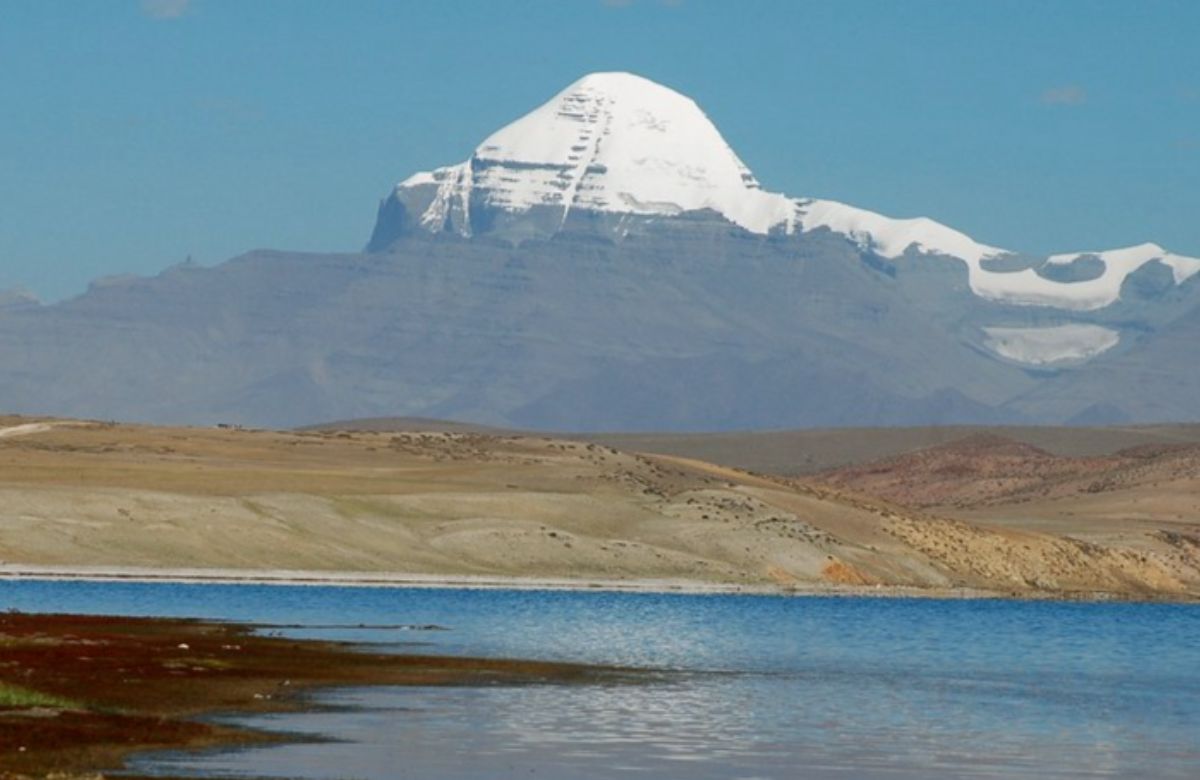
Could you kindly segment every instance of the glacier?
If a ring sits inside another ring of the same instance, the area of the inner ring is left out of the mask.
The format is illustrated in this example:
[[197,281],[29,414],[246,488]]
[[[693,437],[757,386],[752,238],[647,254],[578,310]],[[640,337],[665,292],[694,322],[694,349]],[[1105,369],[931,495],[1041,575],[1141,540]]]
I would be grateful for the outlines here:
[[1049,366],[1087,360],[1115,347],[1120,341],[1119,331],[1097,325],[1072,323],[1062,325],[1043,327],[984,327],[985,344],[1000,356],[1031,366]]

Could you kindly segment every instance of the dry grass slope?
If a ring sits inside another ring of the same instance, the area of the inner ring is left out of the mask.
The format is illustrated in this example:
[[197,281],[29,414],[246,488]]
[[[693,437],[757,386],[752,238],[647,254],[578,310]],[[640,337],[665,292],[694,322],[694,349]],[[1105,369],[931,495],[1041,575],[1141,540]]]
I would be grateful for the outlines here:
[[849,487],[760,475],[682,457],[626,452],[593,442],[546,437],[463,432],[284,432],[158,427],[0,418],[0,563],[19,566],[201,568],[419,574],[436,576],[551,577],[586,582],[653,579],[801,589],[869,588],[886,594],[902,587],[942,593],[961,588],[1002,593],[1187,598],[1200,594],[1200,550],[1187,529],[1152,526],[1137,538],[1080,540],[1049,527],[1016,528],[1004,520],[946,519],[942,511],[913,510]]

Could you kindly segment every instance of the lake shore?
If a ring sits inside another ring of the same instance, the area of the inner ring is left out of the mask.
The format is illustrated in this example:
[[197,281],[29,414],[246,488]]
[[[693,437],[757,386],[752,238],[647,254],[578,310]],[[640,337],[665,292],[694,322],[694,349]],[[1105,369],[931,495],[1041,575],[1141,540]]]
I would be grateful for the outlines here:
[[610,682],[629,677],[620,670],[545,662],[373,653],[349,644],[259,635],[250,626],[182,619],[8,613],[0,614],[0,778],[96,778],[95,773],[120,770],[130,755],[147,750],[194,749],[278,740],[275,735],[218,725],[201,718],[212,713],[251,713],[293,711],[307,706],[306,691],[333,686],[466,686]]
[[746,595],[813,597],[1060,600],[1067,601],[1144,601],[1194,603],[1195,598],[1162,596],[1136,598],[1128,594],[1104,592],[1051,593],[1023,590],[1006,591],[971,588],[949,588],[884,585],[847,585],[812,583],[781,585],[740,584],[686,579],[641,578],[621,579],[440,575],[436,574],[301,570],[266,570],[124,567],[59,567],[0,564],[0,580],[32,580],[98,582],[152,582],[189,584],[270,585],[341,587],[526,590],[705,595],[737,594]]

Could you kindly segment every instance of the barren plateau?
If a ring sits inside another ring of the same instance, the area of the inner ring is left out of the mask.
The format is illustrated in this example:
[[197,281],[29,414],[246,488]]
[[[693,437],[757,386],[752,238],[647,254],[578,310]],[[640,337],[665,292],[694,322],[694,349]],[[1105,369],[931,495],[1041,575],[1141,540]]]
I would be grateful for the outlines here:
[[[0,418],[0,563],[9,577],[34,571],[80,572],[102,568],[162,571],[301,572],[332,578],[354,574],[455,580],[547,579],[569,584],[668,582],[694,586],[806,592],[955,593],[1086,598],[1194,599],[1200,592],[1200,536],[1196,503],[1200,482],[1194,448],[1167,448],[1168,465],[1150,476],[1124,479],[1108,474],[1099,490],[1091,477],[1074,488],[1029,488],[1013,496],[963,486],[944,492],[944,469],[931,476],[902,461],[907,477],[927,487],[900,493],[878,482],[879,465],[800,478],[761,474],[678,456],[619,450],[600,443],[540,435],[463,432],[265,431],[230,428],[170,428],[81,421]],[[945,497],[982,491],[986,500],[958,502]],[[993,481],[957,470],[962,485]]]

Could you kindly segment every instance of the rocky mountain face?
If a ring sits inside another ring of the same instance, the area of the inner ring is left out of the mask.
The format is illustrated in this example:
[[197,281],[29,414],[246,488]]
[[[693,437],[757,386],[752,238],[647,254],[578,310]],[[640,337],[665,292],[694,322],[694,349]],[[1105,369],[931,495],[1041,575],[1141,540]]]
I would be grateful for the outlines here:
[[1095,423],[1200,419],[1200,262],[1152,245],[1033,258],[987,246],[930,219],[896,220],[839,203],[765,192],[694,101],[630,74],[592,74],[483,142],[465,162],[408,177],[384,200],[366,251],[347,255],[255,251],[216,267],[176,266],[155,277],[107,279],[73,300],[46,306],[24,297],[0,307],[0,405],[8,411],[134,420],[290,426],[325,420],[410,414],[532,428],[664,430],[999,422]]

